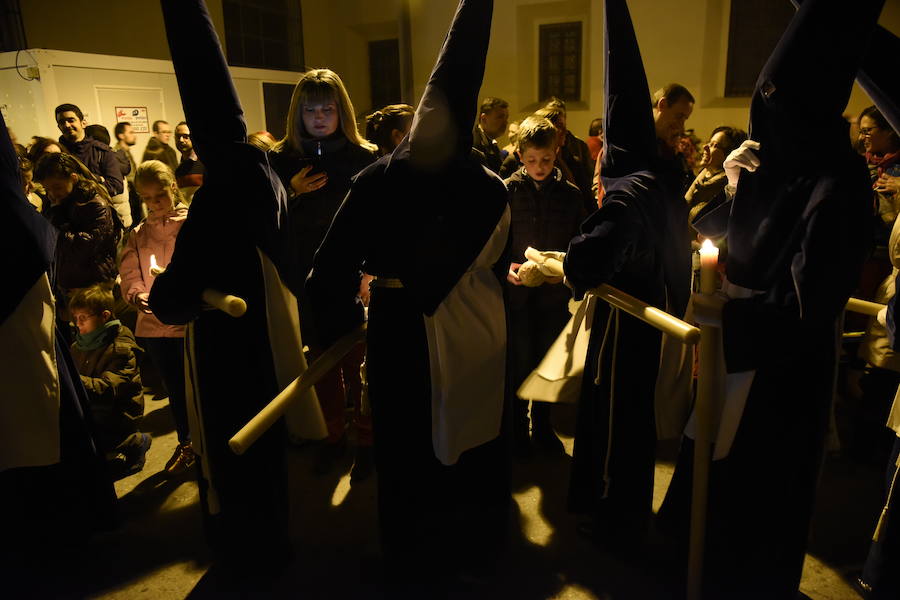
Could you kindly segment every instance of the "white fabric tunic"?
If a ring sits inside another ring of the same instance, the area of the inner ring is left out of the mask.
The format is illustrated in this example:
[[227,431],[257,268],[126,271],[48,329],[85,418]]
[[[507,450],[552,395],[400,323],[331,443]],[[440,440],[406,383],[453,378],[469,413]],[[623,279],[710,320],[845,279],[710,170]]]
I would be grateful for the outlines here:
[[506,325],[502,289],[492,269],[505,248],[510,226],[510,211],[507,207],[481,252],[431,317],[424,317],[428,343],[432,392],[432,436],[435,455],[445,465],[455,464],[462,452],[492,440],[499,435],[502,417],[506,355]]
[[0,327],[0,434],[0,471],[11,468],[41,466],[58,463],[60,459],[59,409],[60,393],[55,346],[55,303],[46,273],[38,279],[13,312]]

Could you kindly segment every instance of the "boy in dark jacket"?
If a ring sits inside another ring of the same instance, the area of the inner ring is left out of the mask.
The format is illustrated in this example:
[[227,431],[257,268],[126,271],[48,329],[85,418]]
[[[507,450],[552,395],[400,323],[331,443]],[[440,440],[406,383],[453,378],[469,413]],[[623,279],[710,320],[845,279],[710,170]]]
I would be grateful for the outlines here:
[[105,456],[111,477],[118,479],[136,473],[143,468],[151,441],[150,435],[139,431],[137,426],[143,415],[144,402],[136,354],[143,352],[130,329],[113,317],[114,294],[100,285],[93,285],[79,290],[71,297],[70,306],[72,318],[79,330],[71,349],[73,357],[88,395],[90,410],[99,451]]
[[[566,181],[559,169],[554,166],[558,151],[557,128],[547,118],[529,117],[521,123],[517,150],[523,165],[506,180],[511,212],[510,249],[513,261],[508,278],[510,285],[508,300],[510,323],[508,338],[511,376],[510,399],[516,400],[514,394],[523,381],[542,359],[569,319],[568,301],[571,296],[569,289],[557,281],[537,287],[525,287],[517,274],[517,269],[525,262],[524,249],[531,246],[543,251],[565,251],[571,238],[578,233],[584,212],[580,191],[576,186]],[[514,401],[514,439],[516,454],[524,458],[531,454],[531,441],[545,451],[561,455],[563,448],[550,423],[549,404],[533,402],[531,413],[532,434],[529,438],[527,401]]]

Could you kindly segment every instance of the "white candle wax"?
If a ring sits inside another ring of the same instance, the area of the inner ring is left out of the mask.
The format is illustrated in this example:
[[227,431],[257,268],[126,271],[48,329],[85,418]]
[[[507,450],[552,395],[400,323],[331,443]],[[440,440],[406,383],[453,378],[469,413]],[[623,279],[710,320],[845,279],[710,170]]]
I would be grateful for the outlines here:
[[715,292],[716,288],[716,271],[719,251],[708,238],[701,244],[700,252],[700,292],[704,294],[711,294]]

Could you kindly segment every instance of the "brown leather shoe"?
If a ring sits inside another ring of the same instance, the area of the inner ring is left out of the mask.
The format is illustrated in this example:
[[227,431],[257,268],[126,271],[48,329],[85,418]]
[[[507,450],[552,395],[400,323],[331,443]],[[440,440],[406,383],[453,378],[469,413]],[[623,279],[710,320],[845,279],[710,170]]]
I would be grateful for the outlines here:
[[191,443],[188,442],[177,447],[176,454],[170,461],[171,464],[167,464],[166,469],[167,474],[171,476],[177,476],[183,474],[193,467],[196,461],[196,456],[193,451]]

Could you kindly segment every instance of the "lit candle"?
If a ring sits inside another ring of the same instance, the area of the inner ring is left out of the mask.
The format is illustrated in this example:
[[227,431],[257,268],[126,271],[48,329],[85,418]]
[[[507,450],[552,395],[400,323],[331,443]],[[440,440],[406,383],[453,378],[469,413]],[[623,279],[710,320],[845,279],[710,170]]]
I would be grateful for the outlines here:
[[704,294],[713,294],[716,290],[716,273],[719,251],[708,238],[702,244],[700,251],[700,292]]
[[156,259],[155,254],[150,254],[150,274],[155,277],[164,272],[164,269],[159,266]]

